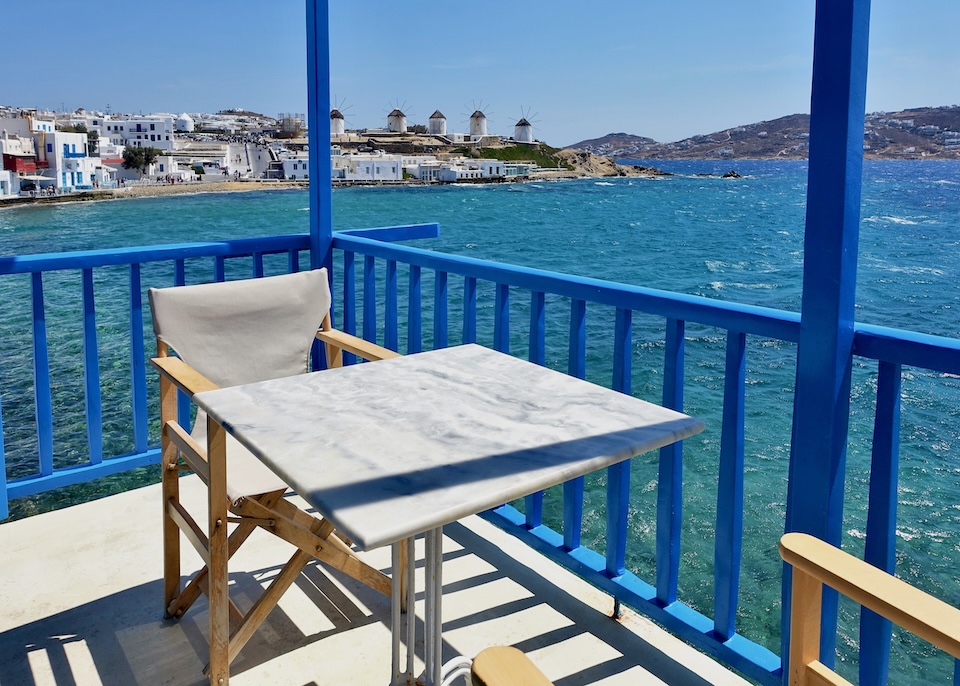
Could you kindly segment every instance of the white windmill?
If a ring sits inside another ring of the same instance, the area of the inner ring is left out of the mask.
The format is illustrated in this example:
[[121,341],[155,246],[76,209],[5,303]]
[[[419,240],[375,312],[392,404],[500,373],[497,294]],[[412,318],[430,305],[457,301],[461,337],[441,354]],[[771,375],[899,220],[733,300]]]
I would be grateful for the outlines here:
[[428,121],[428,130],[431,135],[435,135],[446,136],[446,118],[438,108],[430,117]]

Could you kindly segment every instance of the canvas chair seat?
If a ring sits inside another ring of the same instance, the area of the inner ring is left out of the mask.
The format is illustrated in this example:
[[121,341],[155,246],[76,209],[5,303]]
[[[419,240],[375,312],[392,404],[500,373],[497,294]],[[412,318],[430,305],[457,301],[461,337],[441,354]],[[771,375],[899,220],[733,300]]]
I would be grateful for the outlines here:
[[[236,505],[243,498],[278,490],[287,490],[287,484],[274,472],[235,439],[227,434],[227,470],[226,474],[227,492],[230,503]],[[201,447],[207,445],[206,413],[198,409],[191,436]]]
[[[330,328],[331,297],[326,269],[263,278],[148,290],[159,355],[151,361],[160,373],[161,397],[162,488],[164,501],[164,602],[167,616],[179,618],[202,593],[210,597],[209,674],[211,684],[228,684],[230,663],[302,570],[314,558],[349,575],[389,596],[392,584],[384,574],[364,563],[329,522],[300,509],[283,497],[288,485],[200,410],[190,432],[178,424],[178,389],[190,397],[201,391],[308,373],[311,349],[317,338],[325,344],[328,366],[340,366],[342,349],[372,361],[398,356],[393,352]],[[289,541],[297,550],[260,597],[244,614],[229,598],[228,560],[257,527]],[[179,501],[178,477],[182,471],[193,471],[208,485],[207,527],[200,526]],[[180,532],[208,563],[181,589]],[[213,449],[208,455],[208,431],[214,431]]]

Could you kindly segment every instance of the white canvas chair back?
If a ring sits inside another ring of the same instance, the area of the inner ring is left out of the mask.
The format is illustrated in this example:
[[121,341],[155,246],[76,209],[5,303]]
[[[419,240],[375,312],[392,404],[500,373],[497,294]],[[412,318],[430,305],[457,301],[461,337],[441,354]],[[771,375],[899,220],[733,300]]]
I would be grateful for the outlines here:
[[[309,354],[316,334],[331,305],[331,297],[325,268],[273,277],[149,290],[148,294],[156,337],[176,352],[184,362],[221,387],[231,386],[306,373],[309,368]],[[285,484],[235,441],[228,437],[228,494],[235,503],[240,497],[284,488]],[[202,446],[206,447],[206,415],[199,411],[191,435]]]

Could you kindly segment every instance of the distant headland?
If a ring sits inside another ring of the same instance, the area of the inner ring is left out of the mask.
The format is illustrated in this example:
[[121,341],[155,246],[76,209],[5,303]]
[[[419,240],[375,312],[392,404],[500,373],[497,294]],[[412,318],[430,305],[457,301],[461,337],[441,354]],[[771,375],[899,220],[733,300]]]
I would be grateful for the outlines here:
[[[599,138],[581,141],[568,147],[618,159],[721,159],[725,160],[748,159],[807,159],[809,150],[809,114],[792,114],[778,119],[740,126],[704,135],[695,136],[671,143],[660,143],[650,138],[624,133],[612,133]],[[892,112],[869,113],[865,118],[864,155],[866,159],[960,159],[960,105],[925,107]]]

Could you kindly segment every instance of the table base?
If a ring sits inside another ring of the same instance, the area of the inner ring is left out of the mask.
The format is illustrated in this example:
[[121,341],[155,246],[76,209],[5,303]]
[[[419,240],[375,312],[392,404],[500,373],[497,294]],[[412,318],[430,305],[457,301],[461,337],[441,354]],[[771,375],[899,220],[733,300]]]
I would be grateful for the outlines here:
[[[471,659],[461,656],[455,657],[445,664],[441,663],[442,649],[442,526],[425,532],[425,544],[424,673],[418,678],[414,676],[415,636],[416,619],[414,574],[416,562],[413,537],[392,545],[392,583],[391,592],[392,686],[450,686],[458,677],[463,677],[469,682]],[[403,634],[401,618],[404,602],[402,591],[402,578],[406,583],[406,609],[405,654],[401,656],[401,638]],[[406,555],[406,565],[401,564],[404,551]],[[401,669],[401,662],[405,662],[405,668]]]

